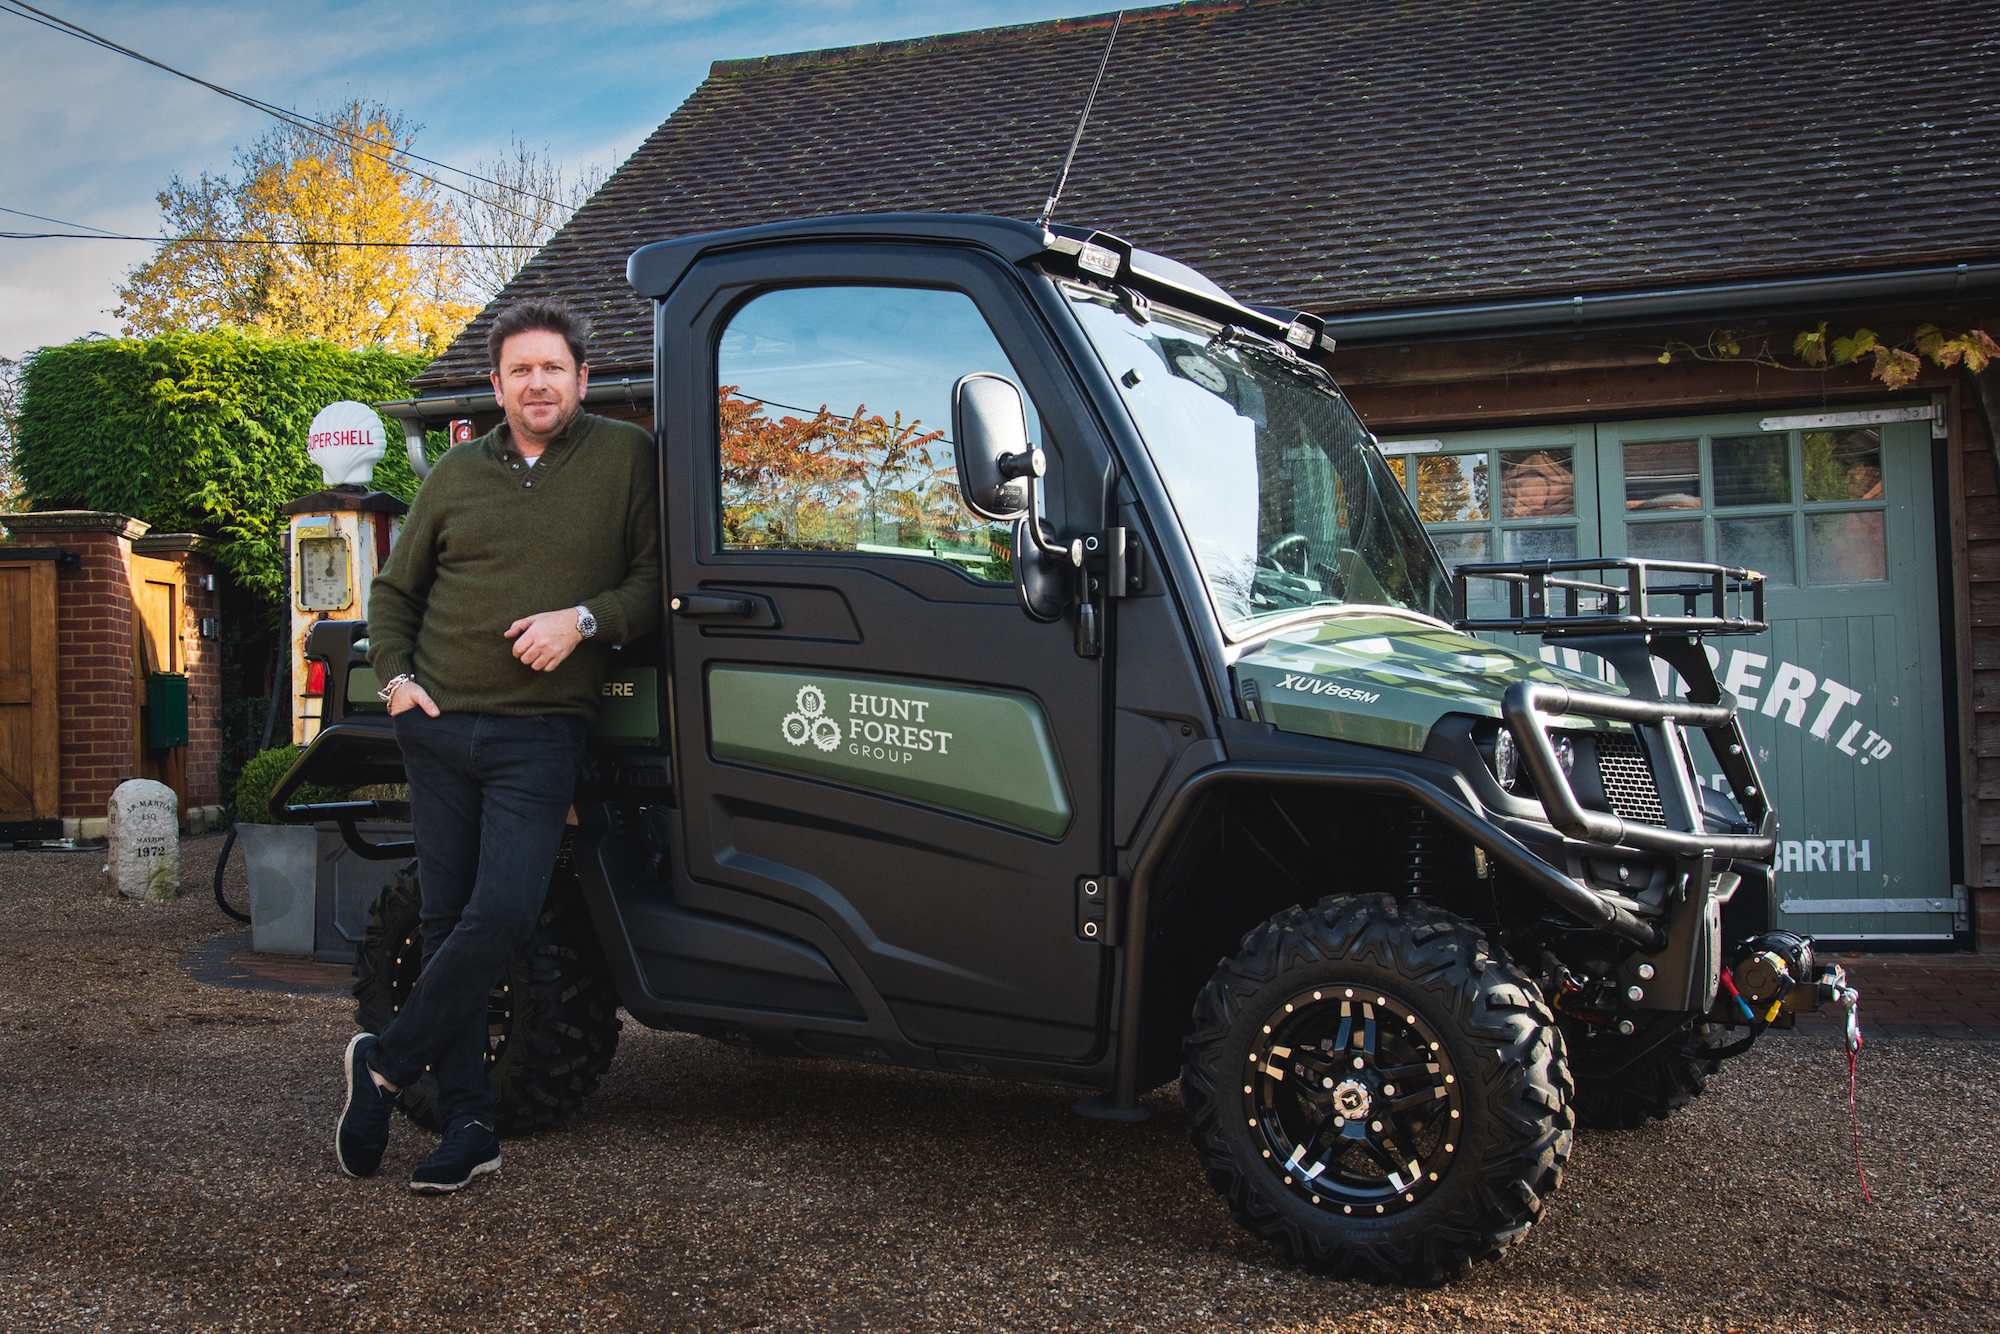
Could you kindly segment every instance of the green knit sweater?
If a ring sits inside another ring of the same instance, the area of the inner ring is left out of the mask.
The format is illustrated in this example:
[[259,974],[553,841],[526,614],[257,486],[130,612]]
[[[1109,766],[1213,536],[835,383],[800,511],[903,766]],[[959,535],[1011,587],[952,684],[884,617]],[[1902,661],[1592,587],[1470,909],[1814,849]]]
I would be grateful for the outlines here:
[[[628,643],[658,625],[662,611],[656,494],[657,456],[650,435],[635,425],[581,413],[531,467],[513,448],[507,426],[448,450],[424,481],[385,566],[374,580],[367,610],[371,663],[384,682],[408,671],[444,711],[509,715],[570,714],[595,719],[605,670],[604,645]],[[537,672],[516,659],[504,631],[520,617],[581,605],[589,608],[598,630],[553,672]]]

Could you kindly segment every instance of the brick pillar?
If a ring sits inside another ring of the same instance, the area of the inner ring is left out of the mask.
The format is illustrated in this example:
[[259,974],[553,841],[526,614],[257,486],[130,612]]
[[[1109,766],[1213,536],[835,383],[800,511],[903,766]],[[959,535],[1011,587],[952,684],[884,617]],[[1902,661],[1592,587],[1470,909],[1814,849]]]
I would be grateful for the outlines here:
[[148,531],[146,523],[114,512],[54,511],[0,516],[0,522],[18,539],[64,548],[78,554],[81,567],[58,572],[60,790],[62,816],[102,820],[116,785],[134,776],[136,717],[133,677],[135,615],[130,578],[131,542]]

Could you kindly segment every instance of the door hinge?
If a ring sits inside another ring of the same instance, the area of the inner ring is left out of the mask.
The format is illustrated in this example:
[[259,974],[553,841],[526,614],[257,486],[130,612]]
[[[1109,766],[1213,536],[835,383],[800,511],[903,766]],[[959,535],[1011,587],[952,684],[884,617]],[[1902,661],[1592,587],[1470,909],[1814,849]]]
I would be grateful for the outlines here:
[[1145,589],[1143,549],[1129,529],[1121,526],[1106,529],[1099,533],[1085,535],[1074,540],[1071,547],[1071,561],[1095,580],[1097,589],[1105,596],[1115,598],[1133,595]]
[[1116,945],[1118,924],[1117,903],[1118,878],[1112,876],[1099,875],[1079,878],[1076,888],[1076,933],[1079,940],[1095,944]]
[[1128,597],[1144,589],[1143,550],[1127,528],[1115,527],[1073,539],[1069,554],[1079,573],[1076,631],[1076,653],[1082,657],[1097,657],[1103,653],[1103,631],[1111,599]]

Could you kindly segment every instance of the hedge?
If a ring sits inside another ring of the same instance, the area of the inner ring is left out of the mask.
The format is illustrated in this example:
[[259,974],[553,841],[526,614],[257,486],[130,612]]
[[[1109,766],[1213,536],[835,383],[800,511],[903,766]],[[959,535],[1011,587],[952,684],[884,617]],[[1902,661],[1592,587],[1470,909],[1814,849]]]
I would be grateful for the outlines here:
[[[374,349],[354,353],[325,342],[291,342],[258,338],[233,331],[170,334],[152,340],[92,339],[39,349],[25,365],[15,455],[16,467],[36,509],[77,508],[120,512],[142,519],[158,531],[192,531],[219,539],[219,559],[241,585],[280,605],[283,593],[282,504],[324,486],[304,449],[311,419],[325,405],[344,398],[367,403],[408,396],[407,380],[427,363],[423,357]],[[404,453],[401,423],[383,418],[390,449],[376,469],[374,486],[409,499],[417,484]],[[433,456],[445,447],[443,432],[429,439]]]

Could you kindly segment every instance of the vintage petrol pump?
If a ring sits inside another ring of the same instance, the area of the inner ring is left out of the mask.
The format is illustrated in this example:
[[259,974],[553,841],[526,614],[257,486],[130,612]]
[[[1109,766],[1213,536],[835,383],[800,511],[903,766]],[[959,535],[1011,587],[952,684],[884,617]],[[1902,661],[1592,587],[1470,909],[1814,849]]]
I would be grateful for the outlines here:
[[321,468],[327,488],[292,501],[282,508],[290,516],[286,544],[290,565],[290,655],[293,742],[311,742],[321,725],[325,664],[307,662],[303,647],[312,624],[324,619],[363,619],[373,578],[387,558],[409,505],[391,494],[368,489],[374,465],[385,452],[386,436],[375,410],[358,402],[339,401],[322,410],[312,423],[307,444],[308,455]]

